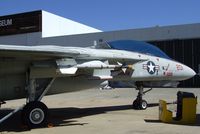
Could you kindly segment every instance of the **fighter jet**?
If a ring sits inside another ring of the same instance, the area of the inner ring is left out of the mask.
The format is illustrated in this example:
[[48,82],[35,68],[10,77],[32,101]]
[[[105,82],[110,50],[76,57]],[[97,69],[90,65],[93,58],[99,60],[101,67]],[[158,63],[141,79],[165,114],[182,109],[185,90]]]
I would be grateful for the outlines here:
[[47,122],[48,108],[41,100],[43,96],[48,95],[82,90],[96,87],[104,85],[108,83],[119,82],[123,82],[130,85],[138,90],[138,96],[133,102],[133,107],[140,109],[147,109],[147,103],[143,98],[144,93],[148,91],[143,90],[143,86],[151,87],[160,86],[158,87],[173,86],[179,81],[185,80],[193,77],[196,73],[189,67],[168,57],[168,56],[155,46],[143,42],[123,40],[125,41],[121,41],[107,42],[99,44],[86,48],[76,47],[54,46],[50,45],[32,46],[0,45],[0,104],[4,104],[8,100],[26,98],[26,104],[23,106],[18,108],[0,120],[1,123],[18,111],[22,109],[22,120],[24,124],[30,127],[38,127],[45,124]]

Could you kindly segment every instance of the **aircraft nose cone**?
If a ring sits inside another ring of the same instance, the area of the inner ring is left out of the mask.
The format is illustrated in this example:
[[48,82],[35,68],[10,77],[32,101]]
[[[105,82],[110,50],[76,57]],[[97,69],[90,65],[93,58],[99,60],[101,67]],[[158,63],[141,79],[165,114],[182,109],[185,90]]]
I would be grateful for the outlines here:
[[196,75],[196,72],[194,70],[187,66],[185,66],[185,71],[183,72],[185,72],[187,77],[189,78],[187,79],[191,78]]

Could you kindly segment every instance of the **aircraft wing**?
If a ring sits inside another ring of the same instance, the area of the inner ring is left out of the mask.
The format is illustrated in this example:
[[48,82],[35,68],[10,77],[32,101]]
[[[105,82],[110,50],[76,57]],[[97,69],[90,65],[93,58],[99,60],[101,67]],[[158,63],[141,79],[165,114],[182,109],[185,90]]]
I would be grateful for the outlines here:
[[0,45],[0,57],[7,57],[12,58],[12,57],[16,58],[18,57],[28,59],[48,59],[57,58],[74,57],[81,54],[79,52],[74,50],[68,49],[66,47],[54,46],[26,46],[8,45]]
[[[52,46],[27,46],[5,45],[0,45],[0,57],[3,58],[19,58],[31,60],[40,60],[40,61],[50,59],[56,62],[58,70],[59,69],[62,75],[63,74],[68,74],[72,75],[76,73],[78,69],[110,69],[123,68],[127,68],[130,67],[126,65],[137,63],[136,62],[144,61],[148,59],[145,58],[137,57],[134,55],[129,55],[133,53],[124,51],[114,50],[93,49],[89,48],[72,47]],[[85,62],[78,62],[78,60],[82,60]],[[103,62],[108,61],[107,65]]]
[[69,58],[77,59],[94,60],[107,60],[111,61],[120,62],[124,61],[134,63],[140,61],[144,61],[148,59],[144,58],[141,58],[128,55],[130,54],[115,53],[112,51],[100,50],[90,49],[77,47],[73,47],[53,46],[46,45],[40,46],[28,46],[8,45],[1,45],[0,43],[0,57],[13,57],[33,58],[48,58],[52,59],[54,58],[58,59]]

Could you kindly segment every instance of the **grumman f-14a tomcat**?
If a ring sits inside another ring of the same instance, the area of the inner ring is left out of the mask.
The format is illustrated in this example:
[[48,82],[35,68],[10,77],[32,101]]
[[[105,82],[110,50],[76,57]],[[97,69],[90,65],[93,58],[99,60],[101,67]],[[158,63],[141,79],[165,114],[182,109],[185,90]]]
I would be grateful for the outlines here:
[[0,122],[1,123],[18,111],[22,110],[22,122],[30,127],[37,127],[45,124],[47,120],[48,107],[40,101],[44,95],[48,95],[82,90],[96,87],[106,82],[118,81],[133,85],[138,91],[138,95],[136,99],[133,103],[133,106],[139,109],[147,109],[147,103],[142,97],[145,91],[143,89],[144,86],[151,87],[160,86],[158,87],[172,86],[176,85],[177,82],[191,78],[196,74],[191,68],[170,58],[158,48],[146,43],[142,42],[127,40],[123,40],[119,41],[115,41],[101,44],[86,48],[76,47],[54,46],[43,45],[39,46],[27,46],[5,45],[0,45],[0,99],[2,104],[7,100],[26,98],[26,105],[18,108],[11,113],[1,119]]

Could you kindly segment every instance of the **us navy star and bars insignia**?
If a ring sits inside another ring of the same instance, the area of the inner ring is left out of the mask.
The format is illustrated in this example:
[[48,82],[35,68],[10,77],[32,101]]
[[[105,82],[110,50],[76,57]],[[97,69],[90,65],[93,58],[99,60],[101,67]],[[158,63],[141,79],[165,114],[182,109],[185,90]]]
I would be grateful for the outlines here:
[[143,69],[148,71],[148,73],[152,75],[156,72],[158,76],[158,71],[160,67],[158,66],[160,65],[154,65],[156,64],[152,61],[148,61],[147,64],[143,64]]

